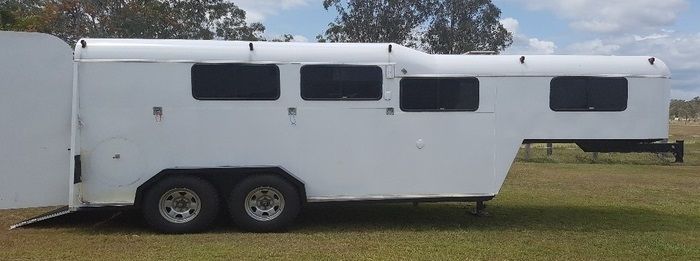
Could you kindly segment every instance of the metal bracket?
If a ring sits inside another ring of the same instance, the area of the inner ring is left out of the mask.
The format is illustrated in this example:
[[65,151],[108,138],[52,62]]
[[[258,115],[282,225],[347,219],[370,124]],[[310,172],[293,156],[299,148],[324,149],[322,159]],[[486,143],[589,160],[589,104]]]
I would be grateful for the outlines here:
[[159,123],[162,121],[163,117],[163,108],[161,107],[153,107],[153,115],[155,116],[155,120],[158,124]]
[[385,68],[385,75],[386,79],[391,79],[395,78],[395,66],[393,65],[387,65]]
[[297,108],[291,107],[289,108],[288,109],[288,114],[290,122],[290,123],[292,126],[296,126],[297,121],[296,120],[297,112]]
[[654,153],[672,153],[675,159],[675,163],[684,163],[684,140],[678,140],[674,143],[658,143],[636,142],[618,141],[620,142],[610,141],[581,141],[576,143],[580,148],[586,152],[601,152],[606,153],[610,152],[629,153],[639,152]]
[[544,139],[540,140],[536,139],[529,139],[524,141],[523,144],[542,143],[576,143],[584,152],[591,153],[593,152],[608,153],[614,152],[619,153],[672,153],[675,158],[675,163],[684,163],[684,140],[678,140],[674,143],[658,142],[662,139],[640,140],[574,140],[556,139],[550,140]]
[[153,115],[156,116],[161,116],[163,113],[163,108],[161,107],[153,107]]

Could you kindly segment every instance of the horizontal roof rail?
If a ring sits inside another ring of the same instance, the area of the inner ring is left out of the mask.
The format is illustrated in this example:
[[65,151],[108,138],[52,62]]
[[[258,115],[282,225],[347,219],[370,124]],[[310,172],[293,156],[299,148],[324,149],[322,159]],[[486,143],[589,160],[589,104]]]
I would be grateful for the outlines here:
[[464,55],[495,55],[499,54],[495,51],[470,51],[463,54]]

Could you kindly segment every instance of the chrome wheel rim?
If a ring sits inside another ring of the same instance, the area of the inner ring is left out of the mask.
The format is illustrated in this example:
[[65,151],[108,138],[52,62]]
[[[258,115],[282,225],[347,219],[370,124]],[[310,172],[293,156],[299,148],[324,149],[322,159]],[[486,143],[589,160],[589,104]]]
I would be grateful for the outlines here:
[[190,221],[197,217],[201,209],[201,202],[199,196],[192,190],[185,188],[175,188],[164,193],[159,202],[159,210],[161,215],[168,221],[172,223],[185,223]]
[[270,187],[258,187],[249,192],[245,200],[245,206],[246,212],[249,216],[258,221],[269,221],[278,217],[284,209],[285,203],[283,195],[277,189]]

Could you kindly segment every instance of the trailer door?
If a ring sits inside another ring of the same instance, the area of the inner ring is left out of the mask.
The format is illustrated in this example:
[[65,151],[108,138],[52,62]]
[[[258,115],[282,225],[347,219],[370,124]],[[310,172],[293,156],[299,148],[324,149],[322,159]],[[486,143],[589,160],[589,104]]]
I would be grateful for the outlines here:
[[69,45],[54,36],[35,33],[0,32],[0,209],[67,205],[68,201],[69,180],[72,85],[73,80],[72,51]]

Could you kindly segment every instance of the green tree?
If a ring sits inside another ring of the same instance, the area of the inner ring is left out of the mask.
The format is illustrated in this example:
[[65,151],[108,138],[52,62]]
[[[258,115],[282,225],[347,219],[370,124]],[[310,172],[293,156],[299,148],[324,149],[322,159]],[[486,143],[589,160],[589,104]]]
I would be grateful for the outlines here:
[[334,22],[330,23],[324,34],[317,37],[320,42],[394,42],[410,46],[418,46],[432,53],[462,53],[470,51],[501,51],[512,44],[512,35],[500,24],[499,20],[501,13],[500,9],[489,0],[408,0],[404,1],[396,0],[379,0],[375,1],[357,0],[324,0],[323,5],[327,10],[333,6],[338,14]]
[[692,105],[695,117],[696,118],[700,118],[700,96],[698,97],[693,98],[690,102]]
[[459,54],[471,51],[501,51],[512,44],[512,34],[507,31],[499,21],[501,13],[500,9],[489,0],[443,0],[439,2],[438,7],[422,40],[427,51],[432,53],[451,54]]
[[669,115],[670,118],[680,118],[688,120],[694,120],[700,117],[700,97],[696,97],[693,99],[688,101],[677,99],[672,99],[670,104]]
[[679,118],[677,117],[682,117],[682,108],[685,102],[684,100],[674,99],[672,99],[670,103],[669,116],[672,119]]
[[24,1],[12,0],[0,0],[0,30],[21,31],[36,31],[40,24],[40,17],[36,14],[41,7],[40,4],[41,0],[28,0]]
[[424,23],[430,14],[430,6],[434,5],[435,0],[375,0],[371,1],[363,0],[323,0],[323,6],[327,10],[334,6],[338,14],[334,22],[330,23],[323,36],[318,36],[317,39],[322,42],[393,42],[408,45],[415,45],[418,41],[418,35],[414,32],[420,25]]
[[223,0],[201,0],[193,1],[171,0],[30,0],[35,2],[33,9],[26,5],[24,0],[3,0],[8,6],[19,7],[20,11],[14,12],[28,14],[38,18],[33,31],[49,33],[57,36],[69,42],[73,42],[82,37],[146,38],[161,39],[218,39],[261,40],[265,27],[259,23],[248,24],[245,20],[246,12],[230,2]]
[[290,42],[294,41],[294,36],[290,34],[285,34],[277,38],[275,38],[269,41],[276,42]]

